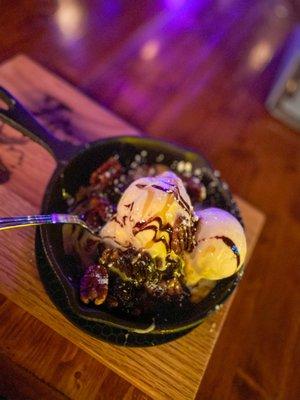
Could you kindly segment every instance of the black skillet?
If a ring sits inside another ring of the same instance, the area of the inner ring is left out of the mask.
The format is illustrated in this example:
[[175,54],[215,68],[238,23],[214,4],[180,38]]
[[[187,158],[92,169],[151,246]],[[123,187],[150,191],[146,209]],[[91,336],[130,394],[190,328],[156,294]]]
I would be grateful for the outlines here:
[[[48,214],[55,212],[67,213],[67,205],[62,194],[65,190],[72,195],[76,193],[80,186],[88,185],[89,176],[97,167],[111,156],[118,154],[121,163],[126,167],[134,160],[134,156],[144,150],[148,153],[147,161],[154,164],[158,156],[164,154],[163,163],[169,166],[175,161],[190,161],[194,168],[201,168],[203,172],[203,181],[206,186],[208,195],[205,206],[217,206],[230,212],[242,222],[236,205],[228,189],[214,173],[207,161],[199,154],[179,147],[169,143],[142,137],[116,137],[97,141],[84,146],[75,146],[67,142],[62,142],[54,137],[36,121],[34,117],[8,92],[0,87],[0,99],[6,104],[7,108],[0,107],[0,119],[40,144],[44,147],[53,155],[57,162],[57,167],[47,187],[42,204],[42,214]],[[116,315],[97,307],[83,304],[80,300],[79,293],[80,267],[64,253],[63,247],[61,226],[43,226],[39,229],[45,256],[49,266],[56,275],[65,292],[65,300],[71,308],[74,314],[81,318],[106,324],[110,326],[136,333],[167,334],[188,330],[198,325],[209,314],[218,308],[234,289],[242,273],[240,273],[219,281],[207,297],[185,314],[178,317],[174,315],[169,320],[157,320],[154,327],[152,320],[140,318],[135,320],[125,316]]]

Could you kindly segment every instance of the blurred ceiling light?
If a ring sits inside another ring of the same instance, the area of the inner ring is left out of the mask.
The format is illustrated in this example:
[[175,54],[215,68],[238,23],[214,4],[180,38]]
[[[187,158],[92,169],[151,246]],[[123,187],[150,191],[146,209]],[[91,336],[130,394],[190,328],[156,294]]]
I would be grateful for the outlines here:
[[281,4],[277,4],[274,8],[275,13],[278,18],[287,18],[289,15],[289,11],[286,5],[282,3]]
[[272,48],[269,42],[268,42],[264,40],[255,45],[250,53],[249,58],[249,64],[252,69],[257,71],[258,70],[262,69],[269,61],[272,55]]
[[156,57],[159,51],[160,45],[158,41],[156,40],[148,40],[143,46],[140,51],[140,57],[146,61],[148,61]]
[[56,22],[64,37],[68,40],[73,40],[77,39],[81,36],[83,32],[83,28],[84,12],[82,6],[78,0],[58,0],[58,8],[55,17]]

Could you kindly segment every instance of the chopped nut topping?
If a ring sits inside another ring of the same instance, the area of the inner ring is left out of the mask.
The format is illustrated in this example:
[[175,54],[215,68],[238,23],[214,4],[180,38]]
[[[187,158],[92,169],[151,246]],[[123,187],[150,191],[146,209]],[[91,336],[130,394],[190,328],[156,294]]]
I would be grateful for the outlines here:
[[118,160],[114,157],[110,157],[107,161],[95,170],[92,174],[90,178],[90,184],[93,186],[97,186],[97,188],[102,189],[102,190],[113,182],[113,180],[117,178],[121,175],[122,167]]
[[171,240],[171,248],[177,255],[181,255],[184,251],[191,252],[195,245],[195,235],[197,220],[191,227],[183,217],[178,217],[174,225]]

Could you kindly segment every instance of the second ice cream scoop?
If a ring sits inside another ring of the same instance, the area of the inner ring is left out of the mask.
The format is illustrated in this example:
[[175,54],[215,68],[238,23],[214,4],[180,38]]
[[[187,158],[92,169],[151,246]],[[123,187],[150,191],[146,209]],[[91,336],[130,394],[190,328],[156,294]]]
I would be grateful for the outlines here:
[[237,219],[227,212],[221,209],[215,208],[207,208],[196,213],[199,218],[198,227],[196,233],[196,246],[191,254],[186,254],[185,261],[185,270],[186,282],[188,286],[196,285],[201,279],[216,280],[222,279],[230,276],[240,269],[244,262],[246,254],[246,240],[243,228]]

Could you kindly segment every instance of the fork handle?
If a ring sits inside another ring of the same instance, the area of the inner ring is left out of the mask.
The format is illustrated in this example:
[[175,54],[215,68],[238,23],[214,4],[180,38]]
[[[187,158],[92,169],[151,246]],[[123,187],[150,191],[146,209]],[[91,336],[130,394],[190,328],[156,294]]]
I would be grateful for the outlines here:
[[49,215],[34,215],[26,216],[8,217],[0,218],[0,230],[16,228],[28,226],[40,225],[49,224],[72,223],[79,223],[79,222],[76,216],[65,214],[51,214]]

